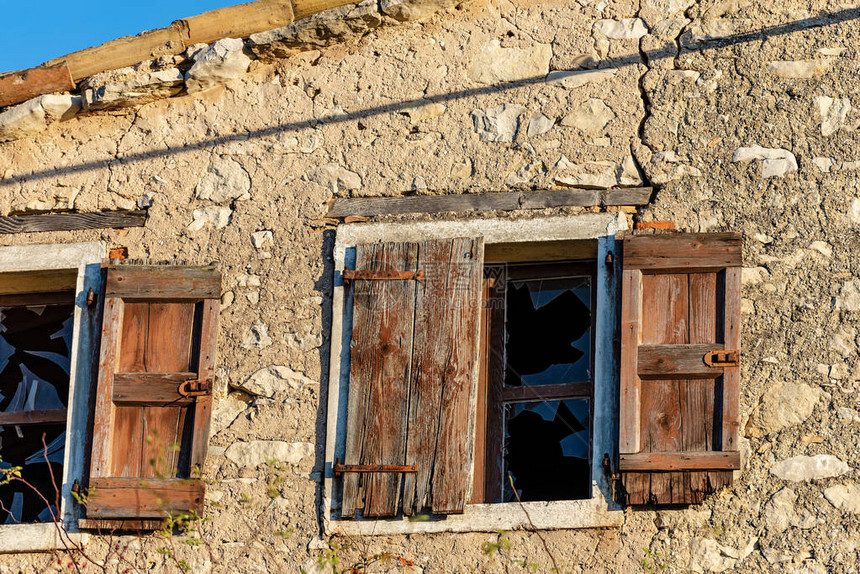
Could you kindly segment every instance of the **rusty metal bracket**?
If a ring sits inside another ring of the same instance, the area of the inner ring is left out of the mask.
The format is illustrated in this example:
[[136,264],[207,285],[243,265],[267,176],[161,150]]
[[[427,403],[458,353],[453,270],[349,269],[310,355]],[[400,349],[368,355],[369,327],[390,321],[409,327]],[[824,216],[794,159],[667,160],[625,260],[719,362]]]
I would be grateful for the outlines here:
[[177,390],[178,394],[184,397],[193,397],[204,396],[210,394],[211,388],[209,381],[195,380],[186,380],[179,384]]
[[341,459],[337,458],[333,466],[334,476],[339,476],[345,473],[417,473],[418,469],[418,465],[346,465],[341,463]]
[[706,365],[713,368],[736,367],[739,363],[739,350],[716,350],[714,351],[710,351],[704,355],[703,360]]
[[353,280],[415,280],[423,283],[425,280],[425,271],[422,269],[415,271],[358,270],[344,269],[342,275],[344,282],[347,283]]

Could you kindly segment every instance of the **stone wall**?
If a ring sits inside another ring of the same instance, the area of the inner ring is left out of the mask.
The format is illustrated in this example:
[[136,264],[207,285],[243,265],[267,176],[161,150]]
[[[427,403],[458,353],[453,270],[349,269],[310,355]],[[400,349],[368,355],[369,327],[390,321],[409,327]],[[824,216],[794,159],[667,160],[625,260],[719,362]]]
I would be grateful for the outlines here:
[[[760,3],[743,0],[544,0],[475,0],[415,21],[341,32],[336,45],[293,53],[288,43],[260,60],[239,63],[249,71],[217,79],[188,96],[175,80],[151,103],[98,111],[95,106],[37,134],[0,145],[0,213],[65,208],[95,210],[149,206],[149,222],[141,229],[0,236],[2,245],[93,240],[128,246],[132,258],[218,262],[224,276],[217,395],[206,475],[209,522],[204,526],[205,547],[177,545],[194,572],[291,572],[313,567],[323,550],[316,507],[324,436],[324,403],[332,237],[313,226],[333,197],[389,196],[580,186],[655,185],[656,201],[635,215],[638,220],[670,219],[685,231],[742,231],[745,236],[742,407],[745,463],[735,485],[691,509],[628,512],[621,529],[506,534],[499,553],[483,551],[498,535],[455,534],[339,540],[341,565],[384,551],[405,557],[425,572],[518,571],[511,558],[552,568],[545,544],[564,571],[852,572],[860,558],[860,493],[858,486],[860,420],[858,340],[860,325],[860,178],[858,9],[812,0]],[[40,572],[61,567],[49,555],[0,557],[0,571]],[[155,551],[164,541],[123,539],[160,570],[169,571],[171,561]],[[97,536],[89,545],[96,556],[107,548]],[[377,571],[398,571],[393,564],[376,564]],[[145,73],[162,74],[152,62]]]

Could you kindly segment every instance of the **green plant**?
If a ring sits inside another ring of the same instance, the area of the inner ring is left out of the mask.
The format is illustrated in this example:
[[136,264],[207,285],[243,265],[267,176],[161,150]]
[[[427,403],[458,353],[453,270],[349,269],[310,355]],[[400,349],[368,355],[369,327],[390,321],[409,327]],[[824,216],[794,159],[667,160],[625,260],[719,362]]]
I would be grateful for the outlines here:
[[643,549],[644,556],[640,561],[640,563],[646,572],[662,572],[668,568],[668,564],[661,560],[659,552],[650,550],[648,547]]

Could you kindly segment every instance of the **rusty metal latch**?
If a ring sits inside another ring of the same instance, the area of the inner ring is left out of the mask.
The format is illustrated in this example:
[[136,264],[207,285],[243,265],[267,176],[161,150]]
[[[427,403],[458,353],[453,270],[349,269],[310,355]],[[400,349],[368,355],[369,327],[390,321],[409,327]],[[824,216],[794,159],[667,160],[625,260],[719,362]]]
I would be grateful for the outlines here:
[[186,380],[179,384],[177,391],[180,396],[187,397],[195,397],[208,395],[211,389],[209,381],[197,380]]
[[716,350],[714,351],[710,351],[704,355],[703,360],[706,365],[713,368],[737,367],[739,363],[739,350]]
[[341,463],[341,459],[339,457],[333,466],[334,476],[339,476],[345,473],[417,473],[418,469],[418,465],[346,465]]
[[425,271],[422,269],[415,271],[355,270],[343,269],[342,276],[345,283],[354,280],[415,280],[423,283],[425,280]]

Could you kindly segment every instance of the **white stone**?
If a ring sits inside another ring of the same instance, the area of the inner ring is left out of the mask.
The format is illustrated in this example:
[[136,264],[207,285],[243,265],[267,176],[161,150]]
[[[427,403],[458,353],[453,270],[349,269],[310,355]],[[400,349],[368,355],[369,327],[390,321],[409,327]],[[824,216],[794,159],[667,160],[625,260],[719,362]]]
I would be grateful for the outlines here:
[[821,454],[813,456],[796,456],[782,461],[771,467],[770,472],[781,479],[796,482],[815,480],[825,478],[840,476],[851,471],[851,467],[840,459],[832,455]]
[[239,163],[229,158],[216,158],[211,161],[206,173],[197,185],[195,191],[195,197],[199,199],[210,200],[216,203],[224,203],[236,200],[245,200],[250,199],[251,180],[249,175]]
[[570,127],[575,127],[583,131],[590,132],[600,132],[610,121],[616,117],[612,109],[601,100],[596,98],[590,98],[573,112],[562,119],[561,124]]
[[824,256],[825,258],[830,259],[832,256],[833,250],[831,245],[824,241],[819,240],[817,241],[813,241],[808,248]]
[[529,121],[527,129],[527,137],[532,138],[544,134],[554,127],[555,121],[540,113],[539,115],[532,117]]
[[691,540],[690,545],[690,558],[688,567],[692,571],[697,573],[714,572],[722,572],[732,567],[736,564],[738,555],[735,549],[721,545],[712,539],[700,537],[696,537]]
[[795,504],[797,500],[797,495],[795,491],[787,487],[785,487],[772,496],[770,500],[765,504],[763,511],[763,519],[769,530],[775,533],[782,533],[798,520],[798,516],[795,510]]
[[732,162],[746,162],[754,160],[763,160],[762,173],[762,178],[777,177],[782,177],[787,173],[791,171],[797,171],[798,165],[795,156],[790,151],[779,148],[764,148],[756,144],[751,146],[738,148],[734,153],[732,158]]
[[254,347],[258,349],[263,349],[272,345],[273,341],[267,332],[268,326],[261,322],[250,327],[249,331],[243,340],[241,346],[246,349]]
[[359,190],[362,186],[362,181],[360,175],[334,163],[330,163],[321,166],[312,171],[310,175],[310,180],[320,185],[329,189],[332,193],[336,195],[346,191]]
[[833,334],[828,343],[829,349],[838,353],[845,358],[852,356],[856,351],[856,343],[857,333],[856,329],[849,325],[843,325]]
[[620,165],[610,161],[595,161],[582,164],[573,164],[562,155],[556,166],[558,171],[554,178],[557,183],[573,187],[594,188],[608,188],[618,186],[634,186],[641,185],[642,180],[632,156],[626,156]]
[[106,84],[97,88],[85,90],[83,94],[83,107],[88,110],[111,109],[143,104],[178,94],[183,88],[184,77],[181,71],[175,68],[165,70],[155,71],[137,76],[127,81]]
[[192,214],[193,219],[187,228],[190,231],[199,231],[208,224],[217,230],[225,227],[231,222],[232,211],[230,208],[217,206],[207,206],[203,208],[194,210]]
[[812,159],[812,163],[820,170],[825,173],[829,173],[834,166],[834,162],[832,158],[826,157],[816,157]]
[[854,279],[844,284],[840,290],[839,296],[835,298],[835,309],[842,310],[854,312],[860,311],[860,280]]
[[408,108],[404,113],[409,116],[410,120],[415,123],[443,115],[446,111],[446,107],[444,104],[431,102],[425,100],[426,103],[413,107]]
[[620,20],[604,19],[598,20],[594,25],[594,31],[609,39],[638,39],[644,36],[648,33],[648,29],[644,21],[639,18],[618,19]]
[[244,381],[230,385],[255,396],[273,397],[276,393],[290,389],[295,390],[307,385],[315,385],[317,382],[285,366],[272,365],[257,371]]
[[524,106],[513,104],[504,104],[488,110],[475,110],[471,113],[475,130],[482,141],[495,142],[513,142],[519,129],[520,117],[526,110]]
[[45,112],[46,116],[50,119],[61,121],[65,121],[75,116],[82,106],[82,97],[78,95],[62,94],[46,94],[39,98],[40,104]]
[[528,48],[511,48],[501,47],[499,40],[493,40],[488,43],[475,55],[467,72],[467,77],[473,81],[483,84],[492,84],[529,79],[547,75],[549,68],[549,63],[553,55],[551,45],[537,43]]
[[824,497],[836,508],[844,511],[856,514],[860,513],[860,487],[854,483],[849,483],[842,485],[837,485],[824,489]]
[[770,273],[763,267],[744,267],[741,272],[742,284],[745,285],[757,285],[769,279]]
[[261,287],[261,281],[259,276],[246,274],[241,274],[236,277],[236,283],[237,287],[248,288],[257,288]]
[[616,75],[616,68],[614,67],[609,69],[574,71],[558,71],[550,72],[545,79],[548,84],[560,86],[569,89],[575,89],[589,84],[603,81]]
[[853,198],[850,203],[847,215],[848,220],[851,226],[857,227],[860,226],[860,198]]
[[825,96],[817,96],[813,100],[821,119],[821,123],[820,127],[822,136],[826,137],[833,134],[839,129],[844,126],[848,115],[851,109],[851,104],[848,98],[835,99]]
[[291,464],[298,464],[304,459],[310,457],[314,454],[314,447],[312,443],[306,442],[299,442],[291,443],[273,440],[256,440],[247,442],[238,442],[231,445],[225,450],[225,458],[241,467],[255,467],[264,464],[283,462]]
[[196,52],[194,56],[194,63],[185,75],[185,82],[188,93],[194,93],[210,89],[216,86],[237,78],[246,72],[252,60],[243,53],[244,44],[241,39],[233,38],[225,38],[215,42],[206,48]]
[[768,71],[779,77],[789,79],[810,79],[822,74],[829,66],[829,61],[816,61],[802,60],[800,61],[773,61],[768,67]]
[[762,396],[758,406],[751,415],[747,428],[747,436],[760,437],[803,422],[812,414],[815,408],[826,395],[822,390],[802,383],[786,382],[780,382],[767,389]]
[[438,11],[452,6],[458,3],[460,0],[380,0],[380,8],[383,13],[399,21],[411,21],[424,18]]
[[248,406],[246,403],[232,396],[228,396],[214,401],[212,412],[212,435],[229,427]]
[[270,230],[263,230],[251,234],[251,241],[253,246],[258,250],[273,244],[273,232]]
[[40,102],[40,98],[35,98],[10,108],[0,114],[0,142],[18,139],[42,130],[47,126],[46,114]]

